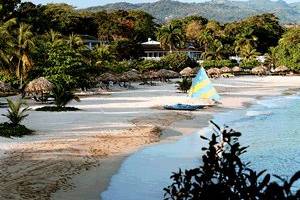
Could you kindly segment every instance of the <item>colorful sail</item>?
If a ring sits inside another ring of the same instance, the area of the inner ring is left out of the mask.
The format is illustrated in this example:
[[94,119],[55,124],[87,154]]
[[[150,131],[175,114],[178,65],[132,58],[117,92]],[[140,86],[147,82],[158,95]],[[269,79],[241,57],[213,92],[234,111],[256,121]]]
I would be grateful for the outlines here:
[[210,99],[218,101],[221,98],[212,84],[205,71],[203,67],[202,66],[197,75],[193,80],[192,85],[189,91],[189,96],[193,98],[204,99]]

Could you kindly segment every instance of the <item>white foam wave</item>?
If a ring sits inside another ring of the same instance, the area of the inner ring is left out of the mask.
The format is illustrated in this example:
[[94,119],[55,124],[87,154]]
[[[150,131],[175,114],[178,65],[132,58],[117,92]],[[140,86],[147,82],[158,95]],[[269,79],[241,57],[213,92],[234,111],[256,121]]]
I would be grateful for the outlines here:
[[272,114],[272,112],[268,111],[247,111],[246,116],[250,117],[263,116],[268,116]]

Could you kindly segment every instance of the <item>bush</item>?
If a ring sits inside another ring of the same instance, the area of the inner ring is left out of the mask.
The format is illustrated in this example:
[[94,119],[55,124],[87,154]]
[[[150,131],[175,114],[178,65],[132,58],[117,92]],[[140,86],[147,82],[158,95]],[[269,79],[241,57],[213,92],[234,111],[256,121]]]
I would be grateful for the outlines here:
[[25,135],[29,135],[35,132],[27,128],[23,125],[14,125],[10,123],[5,122],[0,124],[0,135],[4,137],[21,137]]
[[178,90],[185,92],[183,93],[187,93],[187,92],[190,88],[192,84],[192,80],[188,78],[184,77],[182,80],[177,82],[178,86],[177,89],[180,89]]
[[9,73],[4,71],[0,71],[0,81],[7,83],[10,83],[14,88],[18,88],[19,86],[19,81],[15,75]]
[[162,69],[162,63],[160,61],[152,60],[144,60],[140,61],[138,65],[138,70],[141,72],[150,71],[154,70],[152,71],[157,71],[161,69]]
[[202,65],[205,69],[214,68],[230,67],[230,68],[235,66],[235,63],[233,61],[229,60],[205,60],[202,64]]
[[162,57],[161,60],[162,65],[164,69],[168,69],[173,70],[178,72],[187,67],[189,67],[193,68],[199,65],[197,63],[196,61],[191,59],[186,53],[171,53],[167,55]]
[[240,65],[240,67],[244,68],[245,69],[251,69],[255,67],[259,66],[260,62],[255,59],[250,59],[252,60],[243,60]]
[[226,127],[222,129],[212,122],[215,127],[215,133],[213,133],[210,139],[201,136],[201,138],[208,141],[209,146],[201,149],[206,153],[202,157],[203,164],[200,167],[183,172],[180,169],[178,173],[174,173],[170,178],[174,181],[171,185],[164,189],[165,193],[165,200],[174,199],[196,200],[201,199],[214,199],[227,200],[231,199],[235,200],[242,199],[261,199],[265,200],[276,199],[284,200],[285,199],[299,199],[300,195],[300,188],[297,192],[294,187],[292,191],[293,183],[300,179],[300,171],[298,172],[287,181],[278,176],[274,175],[275,178],[279,178],[284,183],[280,184],[276,182],[270,182],[271,177],[269,173],[265,175],[266,170],[259,172],[257,172],[250,168],[240,159],[240,155],[246,152],[247,147],[240,146],[238,139],[242,134]]

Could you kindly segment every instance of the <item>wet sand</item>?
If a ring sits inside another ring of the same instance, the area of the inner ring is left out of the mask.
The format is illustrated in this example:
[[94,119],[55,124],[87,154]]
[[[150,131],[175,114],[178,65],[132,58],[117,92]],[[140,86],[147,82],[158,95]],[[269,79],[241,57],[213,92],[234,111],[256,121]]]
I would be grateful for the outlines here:
[[[105,190],[111,177],[117,170],[126,156],[144,146],[161,141],[175,140],[187,134],[193,134],[196,130],[208,126],[208,121],[213,113],[223,111],[227,109],[242,109],[247,103],[255,103],[255,99],[264,96],[278,95],[288,89],[296,89],[300,82],[300,77],[238,77],[231,79],[219,79],[214,81],[218,90],[223,97],[221,106],[217,108],[210,108],[199,112],[173,112],[156,109],[163,105],[177,102],[184,99],[184,94],[176,93],[174,84],[163,84],[158,87],[142,88],[135,90],[112,93],[111,96],[100,97],[102,102],[98,102],[98,97],[86,98],[84,105],[74,104],[86,111],[75,113],[53,114],[49,119],[49,113],[33,113],[25,123],[28,127],[38,130],[36,135],[13,140],[4,138],[0,138],[2,157],[0,161],[1,172],[0,195],[1,199],[99,199],[100,192]],[[44,122],[46,118],[48,123]]]

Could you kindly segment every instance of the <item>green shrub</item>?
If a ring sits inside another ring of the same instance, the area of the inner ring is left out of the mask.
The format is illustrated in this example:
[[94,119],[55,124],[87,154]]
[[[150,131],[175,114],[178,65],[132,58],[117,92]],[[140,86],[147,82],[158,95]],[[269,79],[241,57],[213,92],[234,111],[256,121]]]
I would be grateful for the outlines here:
[[29,135],[35,132],[29,129],[23,125],[13,125],[10,123],[5,122],[0,124],[0,135],[4,137],[21,137],[25,135]]
[[6,83],[10,83],[14,88],[18,88],[19,84],[19,82],[16,76],[12,74],[8,74],[10,73],[4,71],[0,71],[0,81],[2,81]]
[[161,63],[164,69],[168,69],[173,70],[178,72],[187,67],[189,67],[193,68],[197,66],[199,66],[198,65],[196,61],[191,59],[186,53],[171,53],[167,55],[162,57],[161,59]]
[[161,69],[162,69],[162,62],[155,60],[143,60],[139,62],[138,67],[137,67],[140,72],[150,71],[154,70],[152,71],[157,71]]
[[252,60],[244,60],[240,63],[240,67],[244,68],[245,69],[251,69],[255,67],[259,66],[260,62],[255,59],[250,59]]
[[177,89],[180,89],[178,90],[185,92],[183,93],[187,93],[187,92],[190,88],[192,84],[192,80],[189,78],[184,77],[182,80],[177,82],[178,86]]
[[245,164],[239,157],[246,152],[247,147],[241,146],[237,139],[241,136],[241,133],[227,127],[221,128],[212,122],[215,130],[210,139],[202,136],[200,137],[208,142],[208,147],[203,147],[202,149],[204,153],[202,157],[202,163],[200,167],[194,169],[176,172],[170,178],[174,181],[171,185],[164,189],[165,193],[165,200],[178,200],[215,199],[225,200],[252,199],[259,199],[263,200],[278,199],[282,200],[295,199],[299,199],[300,189],[296,190],[294,183],[300,179],[300,170],[292,176],[290,180],[285,180],[278,176],[274,175],[275,178],[279,178],[283,183],[271,182],[271,174],[265,174],[266,170],[259,172],[254,171],[253,169],[249,168],[249,164]]
[[230,68],[235,66],[236,65],[233,61],[229,60],[205,60],[202,64],[202,65],[205,69],[214,68],[230,67]]

